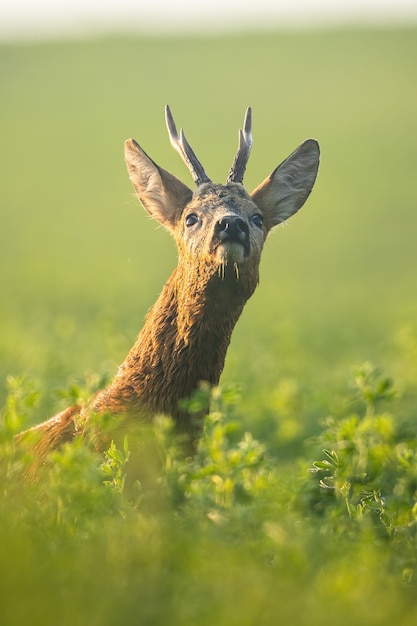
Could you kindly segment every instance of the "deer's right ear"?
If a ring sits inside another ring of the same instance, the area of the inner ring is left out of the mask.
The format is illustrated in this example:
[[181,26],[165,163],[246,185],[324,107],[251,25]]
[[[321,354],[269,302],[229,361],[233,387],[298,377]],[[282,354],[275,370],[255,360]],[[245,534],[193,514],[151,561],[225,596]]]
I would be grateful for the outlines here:
[[157,165],[152,160],[132,138],[125,142],[125,158],[129,175],[139,199],[148,213],[156,220],[171,230],[175,228],[175,225],[187,203],[191,200],[193,192],[176,177]]
[[301,208],[312,190],[318,172],[320,151],[318,142],[310,138],[303,143],[280,165],[274,171],[267,179],[252,192],[251,196],[253,200],[263,212],[268,230],[274,226],[284,221]]

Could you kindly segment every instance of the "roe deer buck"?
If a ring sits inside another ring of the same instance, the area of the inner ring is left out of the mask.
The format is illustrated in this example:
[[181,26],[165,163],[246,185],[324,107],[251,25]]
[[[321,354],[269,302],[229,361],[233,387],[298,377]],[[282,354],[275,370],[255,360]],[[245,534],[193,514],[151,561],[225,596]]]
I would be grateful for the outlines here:
[[196,437],[192,417],[179,401],[189,397],[203,380],[214,386],[218,383],[233,329],[245,304],[258,284],[261,252],[269,231],[299,210],[309,196],[316,178],[319,162],[319,146],[315,140],[307,139],[250,194],[244,188],[242,182],[252,144],[251,123],[251,108],[247,110],[236,156],[225,184],[215,184],[210,180],[182,131],[178,134],[171,112],[166,106],[166,119],[170,140],[185,162],[196,184],[194,192],[173,175],[157,165],[132,138],[125,142],[125,156],[129,175],[139,199],[150,216],[165,226],[172,233],[178,248],[178,264],[147,316],[144,327],[111,383],[85,406],[73,406],[32,429],[37,435],[34,450],[35,457],[41,462],[49,451],[81,432],[88,416],[94,413],[106,413],[146,418],[159,413],[171,415],[178,430]]

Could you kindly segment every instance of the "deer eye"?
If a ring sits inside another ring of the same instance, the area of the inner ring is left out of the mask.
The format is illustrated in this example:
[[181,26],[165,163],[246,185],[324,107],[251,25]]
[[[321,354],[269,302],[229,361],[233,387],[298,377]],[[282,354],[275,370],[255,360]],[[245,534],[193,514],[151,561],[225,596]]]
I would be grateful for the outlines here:
[[198,222],[198,216],[194,213],[190,213],[190,214],[186,216],[185,221],[186,226],[189,227],[193,226],[194,225]]
[[262,228],[263,222],[264,220],[262,215],[260,214],[256,214],[252,216],[252,221],[257,227]]

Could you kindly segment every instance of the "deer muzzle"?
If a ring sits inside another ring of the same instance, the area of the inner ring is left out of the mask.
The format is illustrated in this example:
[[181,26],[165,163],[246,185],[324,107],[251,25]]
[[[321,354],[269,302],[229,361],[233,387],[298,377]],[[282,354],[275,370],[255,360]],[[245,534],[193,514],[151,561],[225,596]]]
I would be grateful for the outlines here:
[[241,262],[249,256],[250,248],[249,227],[246,221],[241,217],[237,215],[226,215],[219,220],[215,226],[215,241],[217,239],[219,260],[223,261]]

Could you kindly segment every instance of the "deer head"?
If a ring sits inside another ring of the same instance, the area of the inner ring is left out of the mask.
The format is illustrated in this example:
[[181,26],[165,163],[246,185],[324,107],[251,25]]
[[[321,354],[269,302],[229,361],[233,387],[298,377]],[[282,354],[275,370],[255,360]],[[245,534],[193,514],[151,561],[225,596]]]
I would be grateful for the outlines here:
[[252,277],[248,298],[258,282],[258,267],[264,242],[270,230],[276,225],[286,220],[300,209],[310,194],[316,178],[319,162],[319,145],[314,139],[307,139],[250,194],[245,189],[242,183],[252,144],[252,132],[251,109],[247,108],[243,128],[239,133],[239,148],[225,184],[216,184],[211,181],[187,140],[182,129],[178,134],[169,106],[166,110],[166,121],[171,143],[187,165],[196,185],[194,192],[177,178],[156,164],[132,138],[125,142],[125,156],[129,174],[139,199],[148,213],[171,232],[178,246],[180,268],[183,259],[192,259],[209,274],[216,275],[223,280],[242,281],[244,273]]

